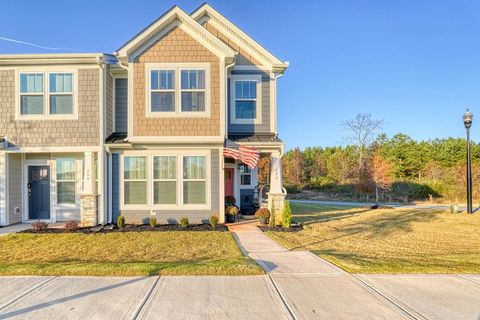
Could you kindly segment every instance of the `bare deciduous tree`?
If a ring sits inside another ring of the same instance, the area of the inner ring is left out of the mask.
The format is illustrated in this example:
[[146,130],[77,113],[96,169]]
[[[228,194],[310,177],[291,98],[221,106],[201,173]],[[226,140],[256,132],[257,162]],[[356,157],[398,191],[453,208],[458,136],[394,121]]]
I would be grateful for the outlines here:
[[344,138],[346,142],[353,145],[357,147],[359,159],[358,160],[358,170],[361,171],[364,161],[367,148],[372,142],[378,132],[383,126],[384,121],[382,120],[373,119],[371,114],[367,113],[357,113],[352,119],[345,121],[341,124],[342,127],[346,133]]

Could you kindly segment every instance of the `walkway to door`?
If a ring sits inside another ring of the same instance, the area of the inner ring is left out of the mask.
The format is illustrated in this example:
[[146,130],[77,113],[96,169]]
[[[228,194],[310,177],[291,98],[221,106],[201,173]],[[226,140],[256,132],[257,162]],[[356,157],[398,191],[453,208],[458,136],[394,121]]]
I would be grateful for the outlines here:
[[278,244],[258,229],[256,221],[229,226],[244,254],[250,256],[266,270],[276,289],[294,318],[299,319],[421,319],[429,318],[444,319],[477,319],[480,312],[478,297],[480,293],[480,276],[448,275],[352,275],[308,251],[290,251]]

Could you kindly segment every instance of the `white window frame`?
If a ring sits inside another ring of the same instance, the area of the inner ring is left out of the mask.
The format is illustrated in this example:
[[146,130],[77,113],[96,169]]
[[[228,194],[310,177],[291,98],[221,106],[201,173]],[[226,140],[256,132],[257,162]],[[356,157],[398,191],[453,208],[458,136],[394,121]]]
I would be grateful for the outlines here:
[[[64,157],[57,157],[54,159],[55,163],[55,204],[58,208],[63,209],[72,208],[76,208],[77,206],[78,191],[77,184],[78,184],[77,177],[78,170],[77,169],[77,164],[78,166],[77,159],[74,157],[70,157],[66,156]],[[58,184],[61,182],[73,182],[75,187],[74,190],[75,190],[74,199],[75,199],[73,203],[61,203],[59,202],[58,191]],[[75,176],[74,180],[59,180],[58,177],[58,161],[61,160],[70,160],[74,162],[74,172]]]
[[[205,168],[205,178],[203,179],[187,179],[183,177],[183,173],[184,167],[183,169],[184,158],[187,157],[204,157],[201,155],[183,155],[178,158],[181,158],[181,163],[182,172],[181,181],[182,185],[181,186],[182,193],[181,198],[182,198],[182,202],[181,202],[183,206],[201,206],[205,204],[186,204],[185,205],[184,198],[184,182],[205,182],[206,186],[205,190],[207,190],[207,172],[208,172],[207,168]],[[206,157],[205,161],[206,166],[208,166],[207,162],[208,160]],[[208,200],[206,198],[205,205],[206,204]],[[205,193],[207,198],[207,191]]]
[[[150,164],[149,161],[149,157],[143,155],[139,155],[134,154],[130,155],[121,157],[121,168],[120,174],[121,180],[120,178],[121,184],[120,190],[121,201],[122,205],[127,209],[131,209],[142,208],[146,206],[150,203],[149,188],[149,173],[149,168]],[[146,204],[125,204],[125,182],[146,182]],[[145,179],[125,179],[125,168],[124,164],[127,157],[141,157],[146,158]]]
[[[185,150],[125,150],[120,156],[120,210],[169,210],[173,211],[192,210],[211,210],[211,155],[210,150],[190,150]],[[143,205],[135,204],[130,205],[125,203],[124,198],[124,158],[130,156],[147,156],[147,204]],[[183,197],[183,156],[206,156],[206,204],[184,204]],[[177,158],[176,163],[177,174],[176,199],[176,204],[154,204],[154,184],[153,157],[159,156],[174,156]]]
[[[230,124],[262,124],[262,75],[256,74],[252,75],[231,75],[230,78]],[[253,119],[240,119],[236,118],[236,101],[235,94],[236,82],[240,81],[255,81],[257,84],[257,96],[255,100],[256,102],[256,117]]]
[[[169,206],[173,204],[155,204],[154,190],[155,186],[155,182],[175,182],[176,184],[176,193],[175,206],[178,202],[178,196],[179,198],[178,191],[178,174],[179,176],[178,167],[178,156],[174,155],[153,155],[151,156],[152,176],[152,202],[154,206]],[[155,169],[154,164],[154,158],[156,157],[174,157],[175,159],[176,176],[175,179],[155,179],[154,172]]]
[[[246,165],[244,164],[240,164],[240,166],[243,166],[249,170],[251,171],[248,173],[242,172],[242,170],[243,169],[239,168],[240,174],[240,185],[241,187],[245,187],[252,186],[253,178],[253,169],[251,169]],[[248,184],[243,184],[242,181],[242,177],[247,175],[250,176],[250,183]]]
[[[211,111],[211,102],[210,98],[211,94],[211,90],[210,63],[145,63],[145,109],[147,118],[184,117],[210,117]],[[151,112],[151,92],[159,92],[166,91],[171,92],[172,90],[151,90],[151,71],[155,70],[173,70],[175,75],[175,105],[174,112]],[[182,91],[188,92],[199,91],[205,91],[205,111],[181,111],[181,95]],[[205,70],[205,89],[195,89],[193,90],[189,89],[181,90],[181,70]]]
[[[76,69],[51,68],[47,69],[43,68],[31,68],[25,69],[21,68],[16,70],[15,75],[15,120],[78,120],[78,70]],[[20,99],[21,95],[40,95],[38,94],[25,94],[20,92],[20,74],[43,74],[44,79],[43,82],[43,114],[35,114],[31,115],[27,114],[21,114],[21,103]],[[53,95],[72,95],[72,114],[50,114],[50,75],[55,73],[72,73],[72,93],[53,93]]]

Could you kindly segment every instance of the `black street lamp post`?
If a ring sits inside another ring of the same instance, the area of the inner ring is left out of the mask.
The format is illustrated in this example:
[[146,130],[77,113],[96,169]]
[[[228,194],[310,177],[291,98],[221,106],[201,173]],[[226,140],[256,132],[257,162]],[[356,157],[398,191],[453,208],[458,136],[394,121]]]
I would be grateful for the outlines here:
[[473,213],[472,196],[472,180],[471,165],[470,138],[470,129],[472,124],[473,114],[470,113],[468,109],[467,110],[463,117],[464,124],[467,132],[467,211],[469,214]]

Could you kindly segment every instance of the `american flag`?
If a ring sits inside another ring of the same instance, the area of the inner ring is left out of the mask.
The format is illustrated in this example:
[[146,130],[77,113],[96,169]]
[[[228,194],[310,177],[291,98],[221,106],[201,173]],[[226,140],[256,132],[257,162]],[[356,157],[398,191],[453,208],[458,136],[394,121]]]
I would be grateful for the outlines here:
[[245,164],[251,169],[256,168],[260,155],[259,150],[255,148],[241,145],[232,141],[227,139],[225,145],[223,153],[224,157],[232,158],[236,160],[239,160]]

